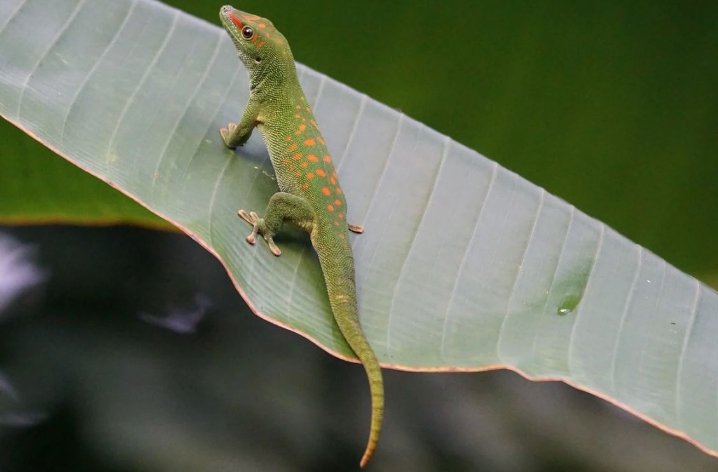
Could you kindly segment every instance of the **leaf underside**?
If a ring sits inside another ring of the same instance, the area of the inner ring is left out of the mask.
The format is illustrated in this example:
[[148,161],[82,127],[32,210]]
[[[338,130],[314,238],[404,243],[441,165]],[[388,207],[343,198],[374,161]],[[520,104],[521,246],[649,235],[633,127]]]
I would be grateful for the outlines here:
[[[299,75],[332,152],[349,203],[348,220],[365,226],[366,232],[353,238],[362,322],[367,336],[384,366],[410,370],[480,370],[507,366],[534,379],[559,379],[619,404],[659,426],[688,438],[710,452],[718,447],[718,342],[718,294],[600,223],[506,169],[409,118],[299,64]],[[235,153],[223,147],[217,129],[237,120],[248,97],[247,76],[223,30],[151,0],[60,0],[51,2],[0,0],[0,114],[71,162],[113,186],[192,236],[221,260],[245,299],[260,316],[301,334],[338,357],[353,357],[331,319],[322,276],[307,236],[292,230],[277,239],[284,256],[275,259],[263,244],[252,247],[242,240],[250,228],[235,215],[238,208],[262,211],[277,185],[259,133]]]

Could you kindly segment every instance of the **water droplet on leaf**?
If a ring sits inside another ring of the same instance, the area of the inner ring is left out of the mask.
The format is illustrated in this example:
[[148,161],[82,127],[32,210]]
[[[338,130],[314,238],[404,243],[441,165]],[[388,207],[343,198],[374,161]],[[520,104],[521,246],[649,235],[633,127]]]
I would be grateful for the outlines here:
[[581,296],[575,295],[570,295],[565,298],[562,302],[557,309],[557,315],[561,316],[565,316],[571,313],[576,307],[581,300]]

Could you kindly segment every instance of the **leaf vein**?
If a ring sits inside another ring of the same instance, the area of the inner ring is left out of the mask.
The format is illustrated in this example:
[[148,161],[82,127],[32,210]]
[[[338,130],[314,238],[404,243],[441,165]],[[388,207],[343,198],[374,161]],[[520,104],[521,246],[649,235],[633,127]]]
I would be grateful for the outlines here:
[[481,217],[485,208],[491,192],[495,184],[498,171],[498,163],[493,162],[492,175],[483,200],[481,207],[478,212],[473,228],[471,237],[464,251],[457,275],[456,275],[449,300],[449,305],[446,310],[444,321],[442,328],[442,334],[440,346],[440,355],[443,361],[445,361],[445,346],[448,322],[454,302],[458,285],[464,271],[468,254],[474,242]]
[[435,173],[428,199],[424,206],[421,216],[419,220],[419,224],[415,230],[405,257],[402,262],[397,279],[397,282],[392,295],[387,322],[387,336],[386,341],[389,351],[391,351],[391,329],[395,304],[397,293],[405,273],[407,261],[411,258],[412,253],[414,250],[417,237],[423,227],[428,210],[434,198],[438,182],[446,161],[451,140],[447,137],[444,137],[444,146],[441,157],[441,161]]
[[110,137],[106,154],[108,161],[112,153],[112,149],[117,136],[117,134],[124,121],[127,112],[134,101],[137,95],[152,71],[159,58],[164,51],[176,27],[179,16],[179,11],[175,11],[170,28],[166,32],[162,43],[155,53],[154,57],[146,69],[136,87],[126,101],[124,106],[117,120],[117,122]]
[[32,78],[40,65],[57,43],[64,34],[69,26],[74,20],[84,4],[87,0],[80,0],[75,7],[75,8],[51,43],[38,60],[30,73],[27,77],[22,87],[22,89],[16,112],[16,116],[19,120],[21,118],[20,114],[27,89]]
[[60,143],[61,148],[64,148],[64,144],[66,133],[66,128],[69,117],[79,97],[84,90],[90,79],[98,67],[100,63],[102,63],[106,55],[116,42],[132,14],[137,4],[137,0],[132,0],[131,5],[126,14],[122,22],[110,41],[87,74],[80,85],[77,89],[69,105],[63,121]]
[[189,109],[196,96],[208,77],[210,70],[216,61],[221,43],[219,35],[212,55],[201,78],[197,82],[190,97],[187,100],[183,111],[179,114],[173,126],[172,130],[168,134],[159,156],[155,170],[152,177],[151,189],[151,193],[153,196],[156,188],[157,176],[170,144],[183,118],[186,116]]
[[623,332],[630,305],[632,302],[633,296],[643,262],[643,250],[641,246],[636,245],[638,253],[638,260],[635,271],[633,280],[626,299],[619,324],[618,330],[615,337],[614,347],[612,353],[610,372],[609,376],[611,380],[611,388],[614,394],[616,394],[616,381],[615,377],[616,373],[617,355],[620,344],[621,337]]
[[504,366],[505,364],[500,348],[506,324],[510,315],[510,310],[512,302],[516,292],[516,287],[519,279],[523,271],[524,262],[535,233],[540,214],[544,206],[546,191],[542,188],[540,188],[540,200],[536,210],[536,214],[523,252],[521,258],[519,266],[510,291],[506,306],[506,312],[500,328],[496,345],[497,347],[497,357]]
[[680,353],[676,377],[675,407],[677,424],[679,429],[684,430],[681,409],[681,392],[680,388],[683,378],[683,367],[688,345],[693,332],[694,325],[701,296],[701,285],[699,281],[694,279],[696,287],[696,294],[691,309],[689,321],[683,341]]

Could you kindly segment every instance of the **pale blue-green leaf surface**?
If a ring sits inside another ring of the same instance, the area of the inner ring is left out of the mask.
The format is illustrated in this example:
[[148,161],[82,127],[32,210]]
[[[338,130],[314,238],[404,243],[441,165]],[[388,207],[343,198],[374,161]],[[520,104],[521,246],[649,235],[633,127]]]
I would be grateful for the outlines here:
[[[353,238],[361,315],[366,334],[384,365],[411,370],[477,370],[505,366],[537,379],[560,379],[621,404],[664,428],[689,437],[705,449],[718,449],[718,294],[603,225],[513,173],[407,117],[301,65],[300,77],[333,155],[350,205],[348,220],[366,227],[365,234]],[[221,29],[150,0],[0,0],[0,114],[64,157],[117,188],[193,236],[221,259],[248,303],[264,318],[296,331],[341,357],[350,354],[332,320],[317,260],[305,235],[290,230],[278,241],[285,254],[275,259],[263,244],[252,247],[242,240],[250,228],[235,215],[238,208],[262,210],[277,186],[259,134],[235,153],[223,147],[217,129],[238,119],[249,94],[246,73],[236,57],[230,40]]]

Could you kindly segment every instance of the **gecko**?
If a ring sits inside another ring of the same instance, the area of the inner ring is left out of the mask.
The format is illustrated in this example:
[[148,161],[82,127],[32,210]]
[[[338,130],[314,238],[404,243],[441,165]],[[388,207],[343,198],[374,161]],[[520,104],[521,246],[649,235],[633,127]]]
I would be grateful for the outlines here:
[[366,338],[359,320],[353,255],[349,240],[349,232],[362,233],[364,227],[347,223],[347,203],[325,141],[299,82],[293,55],[286,39],[269,20],[224,5],[220,10],[220,21],[235,45],[239,58],[249,71],[250,97],[238,124],[231,123],[219,132],[227,148],[234,149],[246,143],[255,127],[260,131],[276,175],[279,191],[272,196],[262,219],[254,212],[238,211],[238,215],[253,228],[246,241],[254,245],[257,235],[262,236],[273,254],[280,257],[281,253],[273,238],[285,223],[290,223],[309,233],[312,245],[317,253],[325,281],[333,317],[347,343],[363,365],[369,382],[371,401],[371,420],[369,438],[359,466],[366,466],[378,443],[384,413],[384,392],[382,372],[375,354]]

